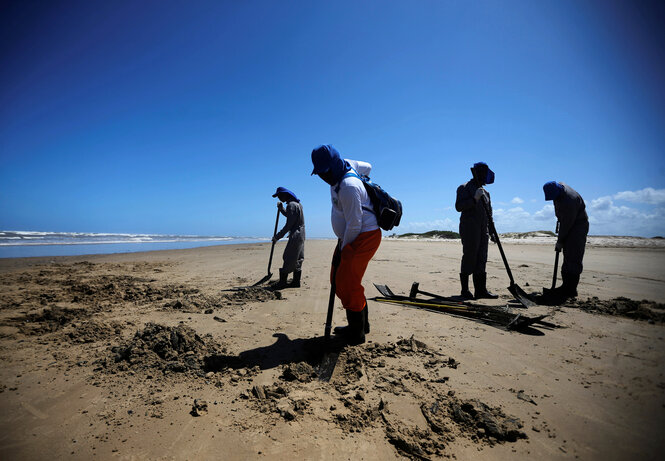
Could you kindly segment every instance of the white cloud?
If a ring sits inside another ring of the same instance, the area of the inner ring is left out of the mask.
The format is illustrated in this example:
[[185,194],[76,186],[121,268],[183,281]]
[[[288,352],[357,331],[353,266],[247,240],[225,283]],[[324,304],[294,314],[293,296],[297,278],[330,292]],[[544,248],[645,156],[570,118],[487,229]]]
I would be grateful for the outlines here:
[[612,198],[616,200],[656,205],[665,204],[665,189],[655,189],[650,187],[636,191],[625,191],[615,194]]
[[554,208],[553,204],[547,203],[549,204],[544,205],[542,209],[534,213],[533,218],[539,221],[550,221],[555,219],[555,215]]
[[[644,211],[622,205],[620,206],[615,205],[611,196],[605,196],[592,200],[588,210],[589,219],[592,233],[597,234],[638,235],[644,236],[665,235],[665,207],[656,207],[648,211]],[[614,197],[625,193],[620,193],[612,197]]]
[[546,230],[554,228],[556,221],[552,204],[546,204],[542,209],[534,213],[529,212],[520,207],[515,207],[508,209],[501,208],[493,210],[494,219],[498,232],[519,232],[537,230]]
[[444,219],[439,219],[430,221],[418,222],[410,222],[399,226],[400,233],[415,232],[425,232],[433,230],[453,230],[457,232],[459,221],[454,221],[448,217]]
[[523,204],[524,202],[524,200],[519,197],[514,197],[511,201],[511,203],[516,204]]

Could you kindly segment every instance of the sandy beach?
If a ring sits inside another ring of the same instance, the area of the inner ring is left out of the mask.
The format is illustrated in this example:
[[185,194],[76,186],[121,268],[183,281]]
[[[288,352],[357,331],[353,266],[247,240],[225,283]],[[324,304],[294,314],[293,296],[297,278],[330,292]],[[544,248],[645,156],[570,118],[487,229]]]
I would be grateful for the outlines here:
[[[406,459],[508,460],[513,459],[657,460],[665,447],[665,334],[662,305],[636,302],[631,309],[619,297],[665,303],[665,248],[587,247],[577,303],[557,308],[541,306],[509,310],[530,316],[543,315],[558,328],[537,327],[522,333],[461,317],[372,301],[379,294],[371,283],[387,284],[397,293],[407,294],[414,280],[425,290],[445,295],[457,295],[461,245],[454,241],[408,241],[385,239],[364,277],[371,327],[367,343],[324,356],[322,337],[328,301],[330,259],[335,243],[331,240],[308,240],[301,289],[235,291],[264,277],[270,248],[269,243],[128,254],[0,260],[0,459],[223,459],[232,460],[265,459],[379,460]],[[529,293],[551,286],[553,244],[506,242],[504,247],[517,283]],[[507,290],[508,279],[496,246],[490,245],[487,288],[502,296],[486,305],[505,306],[512,298]],[[272,271],[277,273],[285,242],[277,243]],[[344,325],[344,312],[337,300],[333,325]]]

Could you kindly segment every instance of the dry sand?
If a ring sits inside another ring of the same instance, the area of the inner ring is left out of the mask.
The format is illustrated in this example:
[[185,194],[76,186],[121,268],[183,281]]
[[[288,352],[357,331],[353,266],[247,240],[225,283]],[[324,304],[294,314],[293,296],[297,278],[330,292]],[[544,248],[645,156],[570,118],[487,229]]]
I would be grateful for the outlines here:
[[[619,296],[665,302],[665,249],[588,247],[579,299],[598,297],[580,307],[530,308],[525,314],[551,313],[548,320],[562,327],[520,333],[458,317],[370,301],[371,332],[365,345],[344,349],[335,362],[321,364],[320,346],[328,300],[328,269],[334,241],[307,241],[303,288],[277,291],[221,291],[259,280],[265,273],[269,244],[233,245],[186,250],[97,256],[0,260],[0,459],[379,459],[599,459],[661,459],[665,421],[665,349],[662,305],[611,301]],[[421,289],[449,295],[458,293],[459,243],[385,240],[364,277],[367,297],[377,296],[371,282],[388,284],[395,292],[408,293],[412,281],[419,281]],[[554,253],[551,245],[505,244],[517,283],[529,292],[550,286]],[[496,247],[491,246],[487,285],[502,298],[489,304],[504,305],[510,300],[507,277]],[[343,324],[344,313],[337,302],[334,324]],[[324,379],[337,363],[331,380]],[[627,315],[608,315],[625,309]]]

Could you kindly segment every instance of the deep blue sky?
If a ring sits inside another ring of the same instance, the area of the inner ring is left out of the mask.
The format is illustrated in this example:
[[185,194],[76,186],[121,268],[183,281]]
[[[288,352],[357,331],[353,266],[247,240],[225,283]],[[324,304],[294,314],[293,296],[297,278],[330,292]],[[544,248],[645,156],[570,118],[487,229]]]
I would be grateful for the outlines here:
[[333,143],[344,156],[373,163],[373,179],[403,201],[405,212],[399,232],[457,228],[458,216],[454,209],[455,189],[470,178],[470,165],[485,160],[496,173],[496,183],[490,186],[499,232],[553,228],[553,212],[544,202],[541,184],[552,179],[567,182],[585,197],[595,234],[665,235],[665,42],[660,31],[664,16],[662,3],[567,0],[539,1],[301,1],[119,1],[4,2],[0,14],[0,229],[62,231],[164,233],[260,236],[272,234],[276,200],[270,197],[277,185],[291,188],[303,199],[309,237],[331,237],[328,187],[311,173],[310,149],[321,143]]

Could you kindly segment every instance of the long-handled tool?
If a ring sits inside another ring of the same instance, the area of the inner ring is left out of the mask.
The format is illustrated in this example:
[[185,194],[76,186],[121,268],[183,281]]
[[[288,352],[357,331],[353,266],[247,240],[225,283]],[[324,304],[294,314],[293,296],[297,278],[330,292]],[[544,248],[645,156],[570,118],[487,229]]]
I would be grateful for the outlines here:
[[271,249],[270,255],[267,272],[267,275],[260,280],[251,286],[257,286],[262,284],[268,281],[272,277],[272,273],[270,272],[273,256],[275,244],[276,243],[274,239],[277,233],[278,223],[279,221],[280,211],[278,207],[276,218]]
[[486,198],[484,195],[481,199],[489,222],[489,229],[491,234],[493,235],[500,252],[503,262],[510,280],[510,284],[508,288],[509,292],[526,308],[537,305],[522,288],[515,284],[513,276],[504,252],[496,229],[494,223]]
[[339,239],[333,255],[332,264],[331,284],[329,298],[328,308],[325,327],[324,336],[326,343],[330,338],[330,334],[332,327],[333,310],[335,298],[336,284],[336,273],[341,260],[341,242]]
[[543,296],[546,297],[551,296],[554,292],[556,284],[557,279],[558,261],[559,261],[560,249],[556,249],[553,277],[551,288],[543,288]]
[[[547,297],[552,295],[554,291],[556,283],[557,277],[558,263],[559,259],[560,249],[556,248],[555,262],[554,265],[553,279],[551,288],[543,288],[543,297]],[[560,227],[560,222],[557,220],[555,232],[558,235]]]

